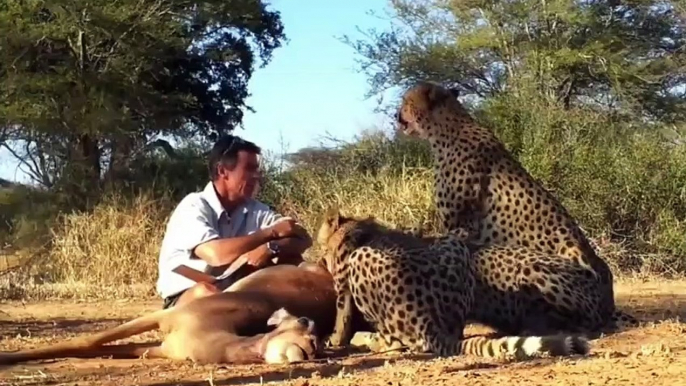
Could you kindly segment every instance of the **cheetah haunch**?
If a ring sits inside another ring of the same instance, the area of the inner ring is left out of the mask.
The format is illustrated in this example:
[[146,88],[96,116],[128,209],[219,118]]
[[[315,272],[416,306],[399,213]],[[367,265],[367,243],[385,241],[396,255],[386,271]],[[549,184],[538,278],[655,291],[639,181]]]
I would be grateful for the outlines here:
[[474,303],[474,281],[467,247],[453,234],[427,240],[385,227],[372,218],[347,218],[334,207],[327,211],[319,229],[317,239],[326,251],[320,261],[332,275],[337,296],[337,311],[336,322],[329,343],[335,346],[348,345],[354,333],[352,323],[355,313],[360,313],[371,324],[386,347],[404,346],[415,352],[428,352],[441,356],[469,354],[487,357],[513,356],[521,359],[539,354],[559,355],[586,354],[589,349],[585,338],[566,336],[525,337],[511,336],[500,338],[472,337],[464,340],[463,332],[467,315]]
[[[407,135],[429,140],[435,160],[435,200],[445,231],[466,231],[474,245],[482,248],[476,254],[480,298],[491,299],[495,304],[480,301],[479,306],[485,312],[481,315],[474,315],[474,319],[485,324],[493,324],[486,318],[516,296],[526,303],[528,299],[526,288],[514,289],[510,281],[516,276],[527,278],[550,290],[545,295],[533,290],[535,299],[544,299],[546,304],[528,318],[532,323],[519,326],[541,333],[560,328],[570,331],[596,332],[603,329],[613,329],[637,324],[636,318],[615,309],[612,273],[607,264],[596,253],[572,217],[557,199],[532,177],[490,130],[478,125],[458,101],[456,92],[428,82],[420,82],[404,94],[397,116],[400,131]],[[558,323],[545,326],[545,319],[555,319]],[[486,249],[494,245],[501,249]],[[521,259],[516,265],[511,259]],[[517,248],[509,251],[503,247]]]

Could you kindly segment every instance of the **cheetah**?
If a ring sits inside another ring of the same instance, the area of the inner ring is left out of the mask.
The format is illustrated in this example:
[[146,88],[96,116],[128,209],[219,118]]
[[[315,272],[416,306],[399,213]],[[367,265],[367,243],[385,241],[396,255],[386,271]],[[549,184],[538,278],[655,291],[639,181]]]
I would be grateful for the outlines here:
[[434,238],[430,242],[402,231],[386,227],[372,217],[346,217],[335,205],[326,211],[317,233],[317,241],[324,251],[318,264],[326,267],[333,277],[337,300],[337,314],[334,330],[329,339],[329,344],[333,346],[348,345],[354,333],[351,321],[359,312],[374,329],[386,347],[406,348],[410,351],[445,356],[465,354],[494,358],[526,358],[542,354],[558,356],[585,355],[590,350],[586,338],[562,335],[538,337],[505,336],[500,338],[472,337],[465,339],[463,333],[467,313],[474,305],[474,280],[470,259],[464,257],[470,252],[459,238],[450,233]]
[[[540,317],[546,317],[546,313],[553,309],[563,314],[587,315],[580,328],[578,317],[570,318],[565,326],[567,330],[585,329],[589,332],[609,331],[638,325],[638,321],[632,316],[615,308],[612,273],[607,263],[598,256],[572,217],[554,195],[536,181],[498,139],[493,132],[477,124],[457,99],[457,92],[429,82],[420,82],[405,92],[396,116],[399,131],[408,136],[426,140],[430,143],[435,161],[434,197],[444,230],[459,230],[470,235],[470,244],[480,247],[475,252],[479,273],[487,276],[477,278],[481,283],[481,290],[491,292],[483,296],[499,300],[492,306],[480,301],[481,306],[496,309],[515,294],[502,292],[502,287],[514,288],[506,282],[514,277],[510,269],[517,269],[520,276],[535,272],[540,286],[548,286],[554,293],[542,297],[550,302],[541,309]],[[522,259],[517,265],[502,262],[505,256]],[[510,251],[503,249],[486,249],[491,246],[512,247],[517,249]],[[526,297],[527,290],[520,289],[517,295]],[[537,319],[535,314],[530,316],[531,321]]]
[[[591,271],[570,260],[561,259],[526,248],[493,245],[480,248],[469,242],[469,233],[463,229],[450,230],[450,233],[465,243],[472,253],[460,256],[469,259],[475,274],[475,282],[474,293],[479,295],[479,303],[473,307],[469,319],[491,327],[507,335],[528,334],[551,334],[556,331],[565,330],[593,334],[591,330],[598,323],[599,315],[583,308],[584,303],[598,302],[595,277]],[[402,232],[421,238],[431,245],[441,241],[442,237],[433,237],[424,235],[424,230],[416,227],[400,228]],[[567,306],[550,307],[555,303]],[[569,288],[575,288],[575,293],[570,292]],[[570,329],[570,324],[576,327]]]

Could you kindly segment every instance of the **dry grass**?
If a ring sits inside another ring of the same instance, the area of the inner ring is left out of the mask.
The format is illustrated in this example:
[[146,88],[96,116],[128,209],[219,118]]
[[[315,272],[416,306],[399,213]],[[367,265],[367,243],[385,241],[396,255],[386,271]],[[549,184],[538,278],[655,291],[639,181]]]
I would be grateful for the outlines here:
[[[33,251],[34,256],[23,256],[20,260],[27,261],[25,265],[0,277],[0,296],[8,299],[87,298],[130,297],[150,296],[154,294],[154,283],[157,273],[157,257],[168,213],[163,204],[146,196],[140,196],[131,201],[121,200],[115,197],[98,206],[91,213],[74,213],[61,215],[52,236],[53,244],[46,250]],[[18,254],[27,255],[28,251],[19,251]],[[17,260],[16,254],[7,260]]]
[[[427,170],[404,170],[399,176],[387,174],[371,175],[358,175],[353,178],[345,178],[337,179],[328,177],[324,178],[314,175],[300,175],[298,183],[302,190],[297,196],[310,197],[312,199],[289,199],[287,194],[281,195],[278,205],[282,212],[297,217],[313,235],[321,219],[322,212],[335,203],[347,214],[359,216],[370,215],[391,226],[406,226],[420,224],[431,231],[434,225],[432,188],[433,184],[432,173]],[[314,254],[318,252],[316,245],[308,252]]]
[[93,212],[82,214],[78,213],[63,216],[53,237],[54,242],[49,261],[51,265],[50,270],[56,281],[63,283],[79,283],[103,286],[115,286],[149,282],[157,276],[157,256],[165,228],[167,217],[159,203],[147,196],[138,196],[131,202],[125,202],[114,199],[96,207]]
[[[157,276],[157,259],[167,220],[176,203],[139,195],[133,201],[114,197],[97,206],[92,212],[63,214],[53,232],[53,246],[37,256],[23,269],[0,278],[0,295],[9,298],[40,298],[69,297],[78,298],[119,296],[150,296]],[[393,224],[425,222],[426,213],[430,213],[432,202],[429,194],[430,178],[416,175],[423,172],[415,172],[414,178],[397,178],[390,176],[364,177],[339,181],[336,189],[331,189],[330,182],[311,179],[311,183],[302,185],[304,191],[296,194],[319,198],[310,200],[291,200],[284,198],[277,205],[281,212],[296,217],[313,233],[322,211],[329,202],[337,202],[345,210],[354,214],[374,214],[381,220]],[[316,245],[305,254],[310,258],[319,251]],[[332,197],[324,188],[338,193]],[[292,197],[284,194],[279,197]]]
[[[157,277],[157,259],[167,220],[176,203],[167,199],[156,199],[148,195],[141,195],[131,199],[124,199],[120,196],[111,196],[92,211],[83,213],[67,213],[60,216],[52,233],[52,244],[50,248],[31,252],[23,250],[2,260],[6,265],[28,260],[29,264],[14,272],[4,274],[0,279],[0,297],[14,299],[78,298],[143,297],[154,296],[154,283]],[[264,199],[275,203],[280,212],[297,217],[310,232],[314,232],[324,209],[334,202],[350,214],[361,215],[371,214],[392,226],[423,225],[430,233],[436,225],[433,208],[431,171],[423,168],[402,168],[400,172],[382,170],[375,174],[337,175],[333,173],[325,174],[304,170],[293,175],[286,183],[275,180],[265,187]],[[604,256],[608,258],[618,276],[648,278],[668,271],[669,267],[662,264],[660,258],[646,258],[629,275],[619,269],[628,266],[635,267],[640,257],[627,253],[619,244],[601,243]],[[314,257],[320,251],[316,245],[306,253],[308,258]]]
[[[162,240],[166,221],[183,194],[204,184],[205,162],[199,155],[176,163],[160,163],[165,178],[156,180],[145,174],[137,177],[151,186],[141,185],[127,193],[105,197],[93,210],[86,212],[61,212],[70,207],[47,192],[33,192],[29,199],[20,198],[24,191],[5,192],[0,199],[0,225],[9,221],[16,250],[9,256],[0,256],[0,297],[16,298],[138,296],[153,296],[159,247]],[[522,161],[525,167],[548,188],[554,192],[597,243],[617,276],[653,277],[657,275],[676,277],[686,272],[684,236],[684,172],[678,161],[686,152],[666,153],[657,145],[651,147],[640,141],[624,151],[604,152],[603,148],[572,147],[576,156],[559,160],[550,150],[528,151]],[[391,140],[382,132],[366,135],[331,152],[322,152],[306,157],[289,170],[280,169],[272,159],[266,161],[267,179],[260,197],[283,213],[298,218],[310,232],[314,232],[324,209],[334,202],[350,214],[371,215],[393,226],[421,225],[430,233],[436,230],[431,153],[426,143],[399,138]],[[664,178],[649,178],[655,165],[667,164],[674,174]],[[320,252],[316,245],[305,256],[311,259]],[[134,190],[154,192],[129,198]],[[551,169],[544,167],[554,161],[557,166]],[[14,266],[14,273],[2,274]]]

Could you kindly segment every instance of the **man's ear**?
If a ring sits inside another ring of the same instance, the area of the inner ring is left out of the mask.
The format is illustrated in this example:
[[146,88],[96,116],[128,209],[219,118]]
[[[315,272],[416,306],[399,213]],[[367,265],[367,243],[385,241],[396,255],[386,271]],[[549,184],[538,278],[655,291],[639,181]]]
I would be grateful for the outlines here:
[[226,178],[229,176],[229,173],[236,169],[236,161],[232,164],[227,165],[227,163],[223,162],[219,162],[217,165],[217,174],[219,177]]
[[277,326],[281,323],[287,318],[291,316],[291,315],[286,309],[282,307],[274,312],[270,317],[267,322],[268,327],[269,326]]

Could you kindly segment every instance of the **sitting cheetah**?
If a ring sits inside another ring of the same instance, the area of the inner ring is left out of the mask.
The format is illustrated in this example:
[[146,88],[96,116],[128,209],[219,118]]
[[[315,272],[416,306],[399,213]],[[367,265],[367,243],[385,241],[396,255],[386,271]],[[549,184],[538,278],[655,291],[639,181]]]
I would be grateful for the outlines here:
[[[470,234],[472,243],[480,247],[505,246],[520,248],[511,258],[526,258],[518,264],[520,276],[535,272],[534,267],[548,264],[550,272],[565,267],[565,272],[556,271],[555,278],[540,273],[535,280],[545,282],[551,280],[546,285],[558,288],[565,296],[548,296],[549,309],[569,311],[576,315],[588,314],[590,319],[583,323],[593,331],[633,326],[638,323],[634,317],[615,309],[612,273],[607,264],[595,252],[573,218],[555,197],[531,176],[490,130],[478,125],[458,101],[456,92],[428,82],[421,82],[405,92],[397,116],[399,129],[403,134],[429,140],[435,159],[435,201],[445,230],[460,230]],[[480,273],[490,275],[484,278],[485,288],[492,288],[494,298],[513,276],[505,269],[515,269],[500,259],[505,253],[482,250],[476,254],[482,266]],[[577,317],[568,319],[567,327],[574,328],[579,321]],[[582,282],[585,288],[574,288]]]
[[364,218],[345,217],[336,206],[327,211],[318,231],[317,240],[325,251],[320,262],[332,274],[337,295],[337,315],[334,330],[329,341],[333,346],[348,345],[354,333],[351,321],[358,312],[372,325],[387,347],[404,346],[415,352],[428,352],[441,356],[469,354],[487,357],[501,357],[506,356],[527,357],[539,354],[561,355],[586,354],[589,349],[586,339],[568,336],[524,337],[511,336],[495,339],[483,337],[464,338],[463,333],[467,313],[474,304],[474,282],[468,248],[455,236],[450,234],[429,241],[383,226],[372,217]]

